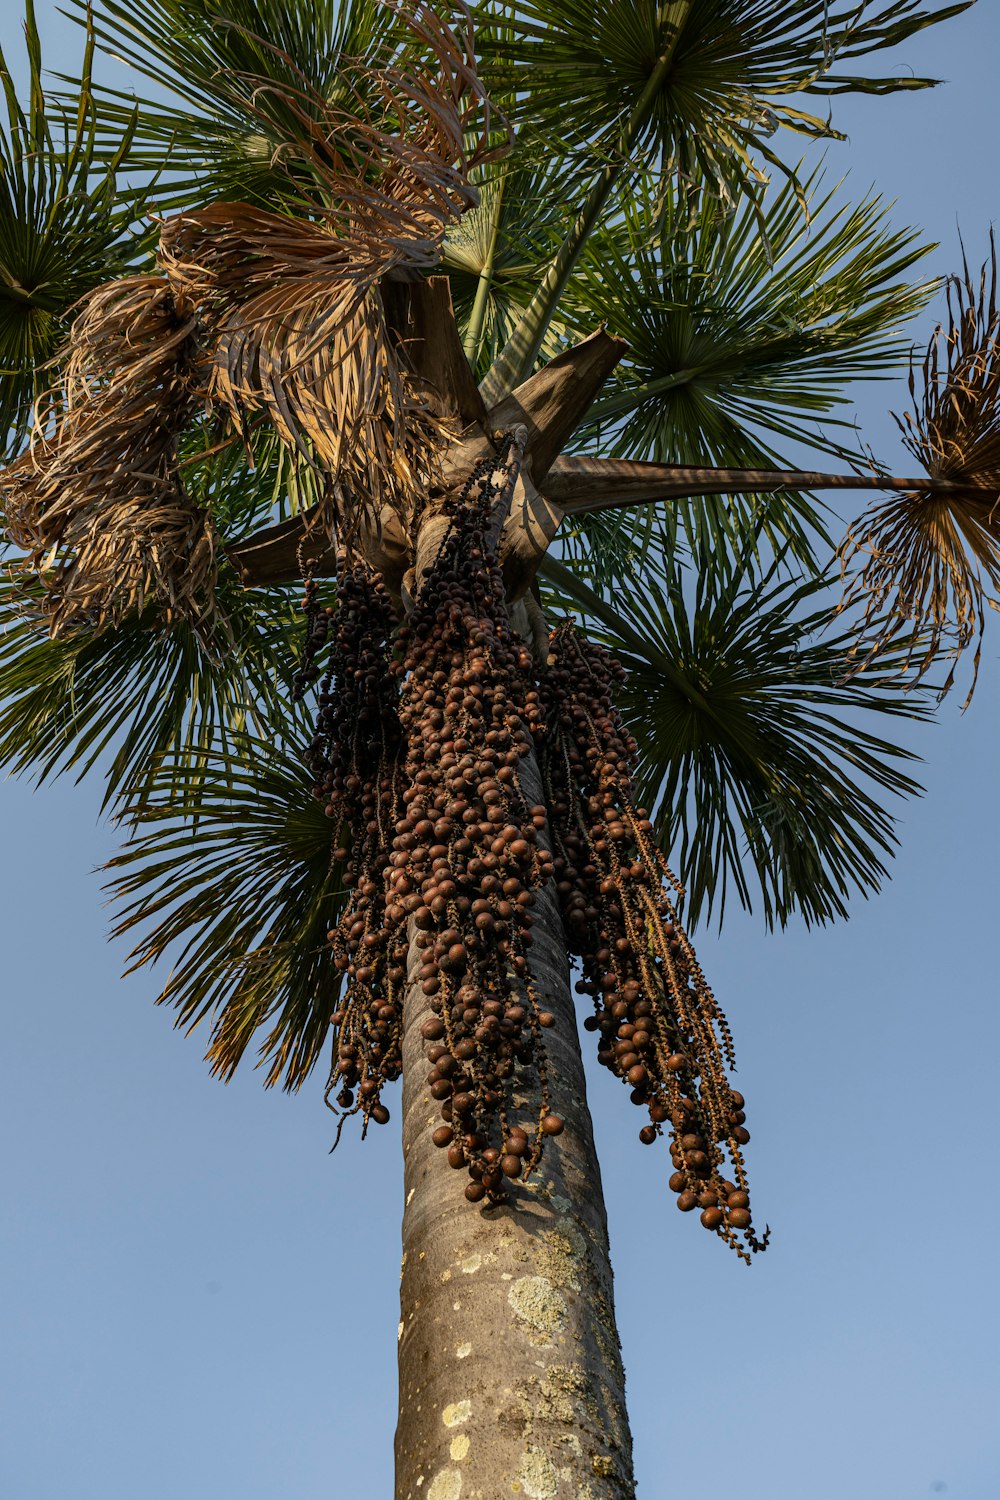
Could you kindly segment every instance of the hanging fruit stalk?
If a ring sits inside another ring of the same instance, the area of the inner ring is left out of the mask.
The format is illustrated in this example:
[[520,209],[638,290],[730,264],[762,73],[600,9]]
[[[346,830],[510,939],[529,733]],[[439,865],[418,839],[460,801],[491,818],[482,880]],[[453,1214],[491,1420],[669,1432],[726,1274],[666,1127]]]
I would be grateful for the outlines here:
[[[450,511],[451,522],[435,560],[423,579],[413,613],[400,632],[401,721],[405,738],[403,810],[393,843],[389,918],[410,915],[422,963],[418,979],[434,1013],[423,1025],[430,1093],[438,1103],[442,1122],[433,1134],[454,1168],[468,1170],[467,1199],[497,1203],[505,1196],[504,1183],[529,1175],[540,1159],[546,1134],[558,1133],[563,1123],[551,1113],[542,1033],[554,1020],[533,982],[529,961],[534,894],[552,875],[552,857],[537,838],[545,825],[545,808],[526,802],[517,771],[542,728],[530,653],[510,627],[500,569],[489,539],[505,493],[516,477],[515,460],[505,451],[479,465]],[[515,1119],[514,1093],[532,1100],[530,1114]]]
[[[742,1147],[748,1142],[742,1096],[730,1087],[726,1069],[734,1067],[730,1032],[680,925],[672,896],[680,890],[655,842],[650,818],[630,797],[636,749],[612,706],[612,688],[624,673],[611,656],[566,621],[552,633],[547,665],[541,669],[511,625],[495,545],[517,471],[516,445],[508,438],[473,470],[463,490],[433,522],[437,552],[424,565],[411,612],[400,626],[381,580],[365,565],[340,568],[336,607],[322,611],[308,583],[309,634],[298,694],[318,675],[317,659],[330,642],[310,760],[317,794],[336,823],[350,900],[330,939],[335,964],[345,973],[328,1094],[340,1110],[382,1123],[389,1119],[381,1088],[399,1076],[408,952],[416,950],[416,977],[431,1012],[422,1025],[428,1088],[441,1118],[432,1135],[454,1169],[466,1171],[469,1202],[497,1204],[539,1165],[546,1138],[564,1127],[551,1108],[543,1033],[555,1023],[531,972],[535,895],[553,876],[570,951],[582,960],[578,990],[595,1001],[584,1027],[599,1034],[598,1059],[631,1087],[631,1099],[649,1113],[639,1139],[650,1145],[669,1128],[678,1208],[699,1216],[746,1260],[768,1242],[753,1231]],[[546,800],[531,803],[521,786],[520,767],[538,746]],[[556,858],[540,837],[548,827]]]
[[370,1121],[386,1124],[390,1113],[380,1098],[384,1083],[395,1081],[401,1074],[402,999],[406,973],[406,927],[387,920],[385,893],[389,843],[398,801],[400,727],[397,709],[397,685],[388,670],[389,638],[395,622],[390,601],[378,577],[363,565],[340,569],[335,607],[317,609],[313,585],[307,585],[306,599],[310,620],[304,667],[294,684],[299,695],[316,672],[315,659],[331,635],[329,657],[319,694],[317,725],[307,759],[315,780],[314,791],[337,829],[333,857],[345,865],[343,880],[351,894],[337,927],[328,934],[335,964],[346,976],[345,992],[331,1020],[336,1028],[333,1063],[326,1093],[346,1115],[362,1112],[365,1131]]
[[[583,973],[576,990],[593,998],[595,1010],[583,1026],[599,1034],[598,1060],[631,1087],[631,1101],[647,1110],[651,1122],[639,1131],[641,1142],[652,1145],[669,1125],[674,1172],[669,1182],[682,1212],[701,1208],[701,1224],[719,1234],[744,1258],[766,1247],[768,1232],[758,1239],[753,1230],[742,1147],[748,1142],[742,1096],[730,1087],[725,1067],[734,1068],[731,1034],[678,919],[671,895],[681,891],[655,842],[648,813],[631,802],[631,775],[637,749],[612,706],[612,685],[625,677],[622,667],[600,646],[588,641],[570,621],[553,631],[544,693],[548,732],[541,756],[554,843],[557,887],[569,948],[580,957]],[[735,1181],[723,1175],[727,1152]]]

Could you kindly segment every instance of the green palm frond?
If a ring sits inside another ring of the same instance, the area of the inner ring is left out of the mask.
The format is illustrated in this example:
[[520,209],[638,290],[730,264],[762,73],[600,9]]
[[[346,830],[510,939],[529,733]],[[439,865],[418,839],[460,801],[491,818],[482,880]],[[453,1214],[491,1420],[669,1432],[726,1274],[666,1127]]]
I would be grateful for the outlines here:
[[905,691],[897,678],[898,662],[886,660],[864,677],[843,682],[845,659],[853,638],[849,629],[830,630],[830,579],[779,579],[777,562],[761,581],[750,549],[727,569],[702,559],[688,573],[679,562],[647,568],[637,585],[615,591],[613,608],[560,564],[545,563],[550,604],[584,611],[588,631],[611,648],[630,674],[619,703],[641,753],[637,779],[641,800],[657,807],[662,843],[686,887],[688,920],[716,915],[721,922],[730,888],[748,910],[760,899],[767,925],[784,924],[797,911],[809,925],[845,916],[850,895],[878,891],[896,841],[894,821],[882,798],[919,794],[920,787],[902,768],[917,759],[910,751],[861,727],[873,713],[904,721],[931,717],[926,697]]
[[788,95],[858,91],[880,93],[929,85],[934,80],[896,77],[870,78],[836,73],[835,63],[898,44],[925,27],[966,10],[972,1],[930,11],[909,0],[878,10],[865,1],[834,10],[829,0],[676,0],[609,0],[598,8],[583,0],[529,0],[506,17],[512,34],[501,39],[485,35],[481,72],[487,87],[517,100],[514,125],[537,135],[549,147],[577,153],[586,167],[574,202],[575,220],[513,333],[483,382],[488,402],[498,401],[530,373],[577,261],[593,231],[638,170],[655,167],[661,181],[703,186],[725,206],[747,197],[767,250],[767,226],[758,198],[772,166],[791,182],[802,210],[808,205],[794,169],[766,143],[780,125],[810,136],[838,137],[830,122],[783,101]]
[[727,198],[762,178],[765,165],[782,165],[768,142],[780,126],[811,136],[837,136],[830,121],[786,101],[796,94],[827,96],[845,92],[885,93],[926,87],[935,80],[906,76],[864,77],[838,69],[854,60],[901,43],[925,27],[959,14],[973,2],[930,8],[911,0],[884,5],[868,0],[835,6],[826,0],[652,0],[525,0],[506,16],[512,34],[486,47],[485,81],[518,99],[520,117],[531,129],[569,147],[591,151],[595,142],[610,145],[641,103],[644,117],[630,133],[633,150],[645,149],[689,178],[705,177]]
[[289,692],[302,630],[300,615],[287,595],[242,591],[230,573],[221,580],[228,632],[217,640],[204,641],[183,623],[165,631],[154,607],[113,627],[51,639],[41,612],[39,592],[7,569],[0,570],[0,763],[13,773],[28,775],[38,783],[71,770],[78,779],[96,767],[107,778],[105,806],[122,793],[141,801],[154,783],[163,786],[162,762],[180,772],[200,764],[208,753],[231,746],[234,736],[248,729],[262,735],[287,722]]
[[177,1009],[176,1025],[190,1032],[205,1021],[212,1025],[207,1055],[214,1073],[228,1080],[248,1047],[255,1040],[268,1087],[282,1079],[286,1089],[298,1089],[322,1053],[341,982],[325,938],[340,912],[345,897],[331,855],[331,825],[311,791],[312,781],[303,766],[304,740],[284,745],[247,734],[228,753],[212,752],[198,769],[167,761],[134,815],[134,836],[108,864],[117,912],[114,935],[138,937],[129,972],[169,957],[173,967],[157,1001]]
[[87,33],[81,81],[60,128],[53,129],[41,83],[42,55],[32,0],[27,0],[25,27],[29,72],[28,106],[20,104],[6,57],[0,47],[0,76],[6,101],[6,120],[0,123],[0,456],[10,456],[19,449],[28,431],[33,401],[51,382],[49,366],[68,328],[68,312],[82,296],[102,281],[113,278],[138,251],[140,245],[126,233],[137,213],[136,196],[120,189],[116,174],[130,143],[133,119],[129,110],[122,113],[117,143],[102,166],[98,166],[96,114],[91,82],[94,35]]
[[[789,467],[770,440],[799,443],[856,460],[858,456],[822,428],[847,429],[852,425],[835,413],[847,403],[846,382],[887,376],[906,367],[912,345],[901,330],[932,296],[938,282],[907,279],[926,249],[915,231],[890,229],[882,200],[872,196],[853,206],[823,187],[819,172],[807,180],[806,189],[815,200],[810,224],[798,212],[795,192],[788,183],[764,198],[762,206],[772,253],[766,253],[753,209],[745,203],[723,222],[711,201],[703,198],[694,217],[689,204],[670,196],[657,203],[653,183],[647,182],[636,202],[592,240],[566,300],[581,330],[603,323],[630,344],[609,391],[593,406],[578,441],[611,456],[707,466]],[[814,537],[827,541],[821,517],[806,495],[784,494],[672,504],[668,524],[680,527],[692,545],[730,546],[759,527],[775,548],[790,543],[796,556],[808,562]]]
[[[478,175],[479,204],[450,229],[445,241],[443,267],[449,274],[457,322],[471,363],[480,374],[485,373],[508,340],[570,223],[564,182],[556,162],[517,148],[512,155],[481,170]],[[566,340],[565,330],[551,326],[542,345],[542,356],[550,359]]]
[[144,98],[109,89],[99,90],[100,143],[110,153],[132,110],[137,114],[128,160],[131,171],[156,177],[170,162],[170,176],[157,187],[157,206],[164,211],[197,205],[214,198],[241,200],[269,208],[309,209],[315,203],[306,168],[296,160],[295,143],[302,143],[310,96],[353,115],[372,88],[364,70],[388,65],[408,42],[392,7],[371,0],[147,0],[138,6],[119,0],[69,0],[78,19],[90,18],[100,47],[135,70],[149,96]]

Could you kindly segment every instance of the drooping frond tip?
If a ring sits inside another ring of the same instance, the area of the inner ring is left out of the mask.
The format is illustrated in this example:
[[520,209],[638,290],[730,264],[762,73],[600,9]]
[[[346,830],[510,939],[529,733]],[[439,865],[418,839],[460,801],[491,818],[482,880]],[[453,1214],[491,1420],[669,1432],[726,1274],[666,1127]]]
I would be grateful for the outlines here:
[[425,400],[408,371],[405,350],[388,324],[378,286],[387,275],[418,273],[439,261],[446,229],[477,201],[469,173],[490,151],[489,111],[476,70],[468,8],[460,1],[457,31],[420,1],[386,0],[410,35],[379,67],[356,65],[348,107],[321,98],[303,76],[296,85],[251,78],[257,100],[280,92],[288,139],[273,144],[274,157],[297,186],[296,216],[240,202],[215,202],[162,223],[157,275],[112,282],[90,294],[74,324],[61,385],[40,407],[31,448],[0,477],[10,533],[48,587],[53,632],[122,615],[155,596],[196,626],[213,613],[214,548],[210,523],[183,495],[176,456],[179,439],[201,417],[214,416],[232,438],[264,419],[293,454],[322,475],[327,501],[321,518],[328,530],[349,531],[361,512],[389,506],[408,524],[425,490],[437,431]]
[[947,287],[948,328],[938,327],[919,369],[911,366],[909,385],[915,411],[896,418],[908,449],[920,460],[932,484],[877,502],[852,526],[840,553],[845,573],[856,559],[863,559],[859,571],[848,581],[841,607],[864,606],[856,657],[859,669],[901,632],[913,632],[914,643],[907,660],[919,679],[939,657],[953,662],[943,692],[951,688],[958,656],[975,641],[974,687],[987,606],[999,608],[995,595],[1000,588],[1000,316],[995,239],[991,233],[990,255],[976,280],[963,253],[963,271]]

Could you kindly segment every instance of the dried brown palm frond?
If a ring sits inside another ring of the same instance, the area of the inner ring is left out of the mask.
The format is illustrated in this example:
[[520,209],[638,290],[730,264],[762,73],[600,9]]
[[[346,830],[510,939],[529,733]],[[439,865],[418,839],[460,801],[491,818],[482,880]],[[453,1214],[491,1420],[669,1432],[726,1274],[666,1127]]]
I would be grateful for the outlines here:
[[[948,330],[937,329],[919,372],[911,368],[909,385],[916,412],[897,419],[907,447],[919,459],[935,486],[903,493],[873,505],[851,529],[840,553],[845,570],[856,557],[865,559],[858,573],[849,581],[841,607],[865,605],[858,656],[861,665],[901,632],[914,632],[918,679],[941,654],[954,661],[944,691],[953,684],[956,657],[972,643],[981,641],[987,606],[999,608],[995,595],[1000,588],[1000,310],[998,306],[996,245],[991,235],[991,253],[976,283],[963,256],[963,272],[948,283]],[[972,685],[980,658],[977,644]]]
[[53,635],[118,619],[156,597],[168,616],[182,617],[197,629],[214,616],[214,539],[207,516],[184,494],[177,465],[177,439],[203,400],[204,371],[198,366],[194,305],[177,295],[161,277],[143,275],[111,282],[89,294],[73,325],[62,389],[40,404],[32,446],[0,476],[7,530],[15,544],[29,554],[22,566],[37,571],[45,585]]
[[[389,334],[378,287],[385,276],[412,274],[438,263],[446,230],[477,200],[469,171],[488,154],[489,113],[474,67],[470,35],[461,39],[438,17],[423,10],[406,14],[407,23],[433,57],[433,63],[358,70],[349,109],[321,98],[302,77],[300,89],[281,88],[281,115],[289,124],[288,140],[274,149],[298,180],[306,179],[315,210],[311,219],[294,218],[243,203],[218,203],[171,218],[162,225],[160,261],[173,287],[200,307],[216,350],[210,394],[239,425],[252,412],[264,410],[284,441],[333,479],[327,524],[348,528],[361,509],[390,506],[409,522],[427,488],[438,431],[432,413],[407,373],[405,354]],[[271,104],[279,86],[261,81]]]

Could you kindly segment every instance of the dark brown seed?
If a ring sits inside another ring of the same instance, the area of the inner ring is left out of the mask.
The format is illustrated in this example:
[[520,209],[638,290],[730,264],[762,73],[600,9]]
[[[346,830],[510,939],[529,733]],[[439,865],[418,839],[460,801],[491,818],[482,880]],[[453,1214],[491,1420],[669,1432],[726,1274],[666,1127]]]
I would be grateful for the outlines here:
[[555,1114],[550,1113],[544,1117],[541,1123],[543,1132],[548,1135],[555,1136],[561,1134],[564,1129],[564,1122],[562,1118]]
[[691,1212],[697,1205],[697,1198],[694,1192],[687,1190],[681,1193],[677,1199],[677,1206],[680,1211],[685,1212]]
[[441,1148],[446,1147],[451,1145],[453,1141],[453,1132],[450,1126],[444,1125],[435,1128],[432,1134],[432,1139],[435,1146]]
[[723,1222],[724,1216],[723,1209],[716,1207],[706,1207],[700,1216],[700,1221],[704,1227],[713,1230],[717,1229]]
[[486,1193],[486,1189],[481,1181],[472,1181],[465,1187],[465,1197],[471,1202],[475,1203],[481,1201]]
[[657,1131],[653,1125],[648,1125],[639,1130],[639,1139],[643,1144],[648,1145],[655,1143],[657,1136]]

